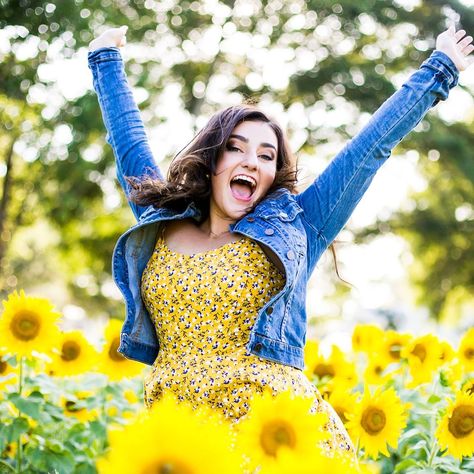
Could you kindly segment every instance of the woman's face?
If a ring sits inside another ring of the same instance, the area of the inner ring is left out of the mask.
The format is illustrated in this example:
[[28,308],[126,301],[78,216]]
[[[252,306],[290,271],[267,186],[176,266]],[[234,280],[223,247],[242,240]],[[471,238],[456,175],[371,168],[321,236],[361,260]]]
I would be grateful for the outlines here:
[[235,127],[227,142],[223,154],[218,158],[215,175],[211,175],[211,184],[212,190],[210,208],[211,213],[216,213],[223,218],[237,221],[247,213],[246,208],[252,206],[266,195],[275,178],[277,161],[278,146],[276,134],[268,123],[257,121],[245,121]]

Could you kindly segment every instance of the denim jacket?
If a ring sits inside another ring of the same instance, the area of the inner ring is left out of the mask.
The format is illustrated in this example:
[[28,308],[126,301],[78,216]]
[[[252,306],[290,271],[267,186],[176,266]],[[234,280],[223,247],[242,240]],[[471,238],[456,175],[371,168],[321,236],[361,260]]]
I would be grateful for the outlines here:
[[[247,236],[262,245],[270,248],[281,261],[286,275],[286,282],[282,290],[271,298],[259,311],[248,341],[247,350],[254,355],[300,369],[304,368],[304,348],[306,336],[306,288],[308,280],[318,260],[346,223],[380,167],[389,157],[393,148],[417,125],[431,107],[448,96],[449,90],[458,83],[458,71],[453,62],[442,52],[435,50],[411,76],[401,88],[382,104],[365,127],[337,155],[320,175],[302,193],[294,194],[285,189],[280,189],[263,199],[254,210],[229,227],[232,232]],[[126,316],[121,332],[119,352],[128,358],[152,365],[157,357],[159,344],[154,326],[141,298],[141,276],[155,246],[159,226],[162,221],[189,218],[199,221],[199,210],[191,203],[182,214],[165,208],[143,207],[128,201],[138,222],[119,237],[113,252],[113,277],[124,297],[126,305]],[[139,176],[149,173],[164,179],[153,158],[141,118],[126,78],[121,54],[117,48],[101,48],[88,54],[88,61],[107,132],[107,142],[112,146],[116,159],[117,177],[127,197],[129,190],[123,176]]]

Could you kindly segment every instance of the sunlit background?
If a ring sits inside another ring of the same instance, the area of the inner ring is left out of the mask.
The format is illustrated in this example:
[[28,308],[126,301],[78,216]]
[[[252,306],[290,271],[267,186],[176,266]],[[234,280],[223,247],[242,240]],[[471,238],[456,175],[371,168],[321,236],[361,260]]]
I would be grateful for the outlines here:
[[[108,27],[129,24],[128,43],[122,52],[136,100],[139,104],[156,161],[166,170],[170,158],[183,147],[214,111],[252,97],[287,129],[298,160],[303,190],[370,117],[374,110],[430,55],[436,35],[454,20],[474,34],[474,0],[435,2],[410,1],[372,2],[373,8],[366,11],[348,1],[236,1],[149,1],[129,3],[111,0],[76,2],[16,2],[0,9],[0,112],[4,128],[0,131],[1,237],[1,293],[3,297],[16,288],[48,297],[62,310],[70,327],[82,327],[93,340],[110,316],[121,317],[126,313],[123,300],[111,277],[110,258],[116,240],[134,221],[115,180],[115,170],[87,64],[87,44]],[[474,164],[472,157],[474,110],[474,66],[461,75],[460,84],[397,149],[378,174],[335,245],[340,276],[352,284],[352,288],[337,280],[330,252],[325,253],[311,279],[308,290],[309,336],[324,337],[324,344],[348,347],[353,326],[358,322],[376,322],[416,333],[435,332],[454,342],[459,332],[474,324],[473,200]]]

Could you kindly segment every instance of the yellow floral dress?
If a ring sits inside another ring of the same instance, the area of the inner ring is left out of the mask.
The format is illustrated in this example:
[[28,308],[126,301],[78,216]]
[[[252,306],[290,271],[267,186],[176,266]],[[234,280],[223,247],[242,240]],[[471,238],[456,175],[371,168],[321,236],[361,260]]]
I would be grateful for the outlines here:
[[181,400],[186,400],[195,407],[206,404],[219,411],[233,423],[248,412],[252,396],[269,387],[274,394],[291,388],[294,394],[314,397],[312,412],[324,411],[329,415],[328,430],[332,435],[328,448],[354,451],[352,443],[340,419],[334,410],[321,396],[318,390],[299,369],[259,357],[247,351],[246,346],[259,309],[284,286],[285,277],[267,258],[260,246],[254,241],[246,237],[213,250],[189,255],[175,252],[168,248],[161,234],[158,239],[153,253],[143,273],[141,289],[142,297],[155,326],[160,349],[151,371],[144,379],[145,404],[148,409],[165,392],[171,391]]

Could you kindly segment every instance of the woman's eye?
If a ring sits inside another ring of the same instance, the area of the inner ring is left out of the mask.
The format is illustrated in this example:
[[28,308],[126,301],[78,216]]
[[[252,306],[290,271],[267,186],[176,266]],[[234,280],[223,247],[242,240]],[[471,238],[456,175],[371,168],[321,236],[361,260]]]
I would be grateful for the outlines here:
[[227,145],[227,150],[232,151],[240,151],[240,149],[232,145]]
[[267,155],[261,155],[265,160],[269,161],[273,160],[273,156]]

